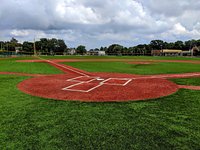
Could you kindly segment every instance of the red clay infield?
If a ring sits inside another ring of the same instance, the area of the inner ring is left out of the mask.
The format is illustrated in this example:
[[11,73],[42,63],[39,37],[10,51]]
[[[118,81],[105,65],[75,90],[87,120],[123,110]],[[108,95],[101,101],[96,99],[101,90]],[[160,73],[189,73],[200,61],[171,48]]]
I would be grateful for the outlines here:
[[[38,77],[33,78],[26,80],[22,82],[18,85],[19,89],[28,94],[41,97],[50,98],[61,100],[74,100],[98,102],[113,101],[120,101],[139,100],[143,100],[147,99],[156,98],[169,95],[175,92],[179,89],[177,85],[165,79],[134,79],[124,86],[119,84],[125,84],[120,81],[119,83],[114,80],[104,84],[89,92],[86,92],[92,88],[99,85],[101,81],[94,83],[84,83],[76,86],[77,82],[73,81],[66,81],[69,79],[74,78],[74,76],[65,74],[66,75],[57,75]],[[112,78],[115,77],[120,77],[113,74],[109,74]],[[64,88],[72,86],[70,85],[75,85],[67,90],[63,90]],[[105,74],[106,77],[108,74]],[[103,78],[106,80],[107,78]]]
[[[200,77],[200,73],[173,74],[160,75],[156,75],[142,76],[130,74],[108,73],[89,73],[85,71],[65,65],[59,64],[60,60],[46,61],[48,60],[37,60],[37,62],[46,62],[52,65],[66,73],[66,74],[42,76],[35,75],[35,77],[26,80],[22,82],[17,87],[22,91],[28,94],[35,96],[60,100],[75,100],[89,102],[99,102],[126,101],[143,100],[157,98],[170,95],[174,93],[180,89],[178,88],[183,88],[194,89],[198,90],[200,87],[182,86],[176,84],[166,79],[169,78],[175,78],[196,77]],[[34,62],[33,60],[29,60],[29,62]]]

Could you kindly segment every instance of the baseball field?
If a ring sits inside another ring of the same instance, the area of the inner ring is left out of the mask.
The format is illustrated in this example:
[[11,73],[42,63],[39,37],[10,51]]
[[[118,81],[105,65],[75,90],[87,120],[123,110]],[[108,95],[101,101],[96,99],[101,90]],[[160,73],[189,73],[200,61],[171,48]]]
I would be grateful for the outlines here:
[[39,57],[30,57],[0,58],[0,149],[199,149],[200,145],[200,58],[168,57],[122,57],[106,56],[102,57],[90,56],[43,56]]

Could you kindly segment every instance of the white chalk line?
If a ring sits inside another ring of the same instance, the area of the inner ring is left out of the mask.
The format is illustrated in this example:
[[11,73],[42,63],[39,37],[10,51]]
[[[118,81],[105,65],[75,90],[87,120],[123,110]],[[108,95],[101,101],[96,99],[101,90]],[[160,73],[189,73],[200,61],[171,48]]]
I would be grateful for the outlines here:
[[[73,84],[71,85],[62,89],[62,90],[69,91],[83,92],[87,93],[96,89],[101,86],[106,85],[122,86],[125,86],[132,81],[132,79],[126,78],[109,78],[104,80],[99,77],[94,77],[93,79],[86,81],[82,81],[76,80],[81,78],[86,76],[80,76],[78,77],[73,78],[66,80],[68,81],[75,82],[79,82],[75,84]],[[100,79],[104,81],[101,81],[98,85],[91,88],[87,90],[83,90],[73,89],[73,87],[83,84],[93,82],[91,81],[97,80],[97,82],[99,78]],[[112,79],[117,80],[123,80],[127,81],[123,84],[105,83],[108,82],[110,80],[114,80]],[[90,78],[92,78],[91,76]]]
[[93,79],[86,81],[75,80],[83,77],[86,77],[84,76],[79,76],[77,77],[66,80],[68,81],[75,82],[80,82],[75,84],[74,84],[64,88],[62,90],[76,91],[83,92],[89,92],[102,85],[98,85],[94,87],[89,89],[90,90],[85,91],[87,90],[83,90],[69,89],[76,86],[79,85],[86,83],[89,83],[93,81],[98,79],[100,77],[93,77],[95,78],[91,77],[89,78],[93,78]]
[[66,80],[68,81],[77,82],[90,82],[98,79],[100,77],[92,77],[88,76],[88,78],[93,78],[87,81],[81,81],[76,79],[78,79],[86,77],[87,76],[79,76],[71,79]]
[[86,76],[90,76],[88,75],[83,73],[75,70],[62,65],[58,63],[56,63],[52,61],[41,58],[37,56],[38,58],[45,61],[56,65],[63,68],[71,71],[76,73],[80,75]]

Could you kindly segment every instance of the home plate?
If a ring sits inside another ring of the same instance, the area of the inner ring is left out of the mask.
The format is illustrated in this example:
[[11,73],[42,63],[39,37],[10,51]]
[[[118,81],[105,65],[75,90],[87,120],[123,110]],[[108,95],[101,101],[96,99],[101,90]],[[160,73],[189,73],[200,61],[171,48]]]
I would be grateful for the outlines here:
[[101,78],[97,78],[98,81],[104,81],[106,79]]

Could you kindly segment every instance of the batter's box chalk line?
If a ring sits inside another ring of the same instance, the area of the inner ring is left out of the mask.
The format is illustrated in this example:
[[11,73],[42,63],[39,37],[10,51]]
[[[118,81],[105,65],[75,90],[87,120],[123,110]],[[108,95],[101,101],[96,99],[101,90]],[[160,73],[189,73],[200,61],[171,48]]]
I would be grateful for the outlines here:
[[74,78],[72,78],[65,81],[72,82],[72,84],[71,85],[64,88],[61,90],[68,91],[83,92],[88,93],[86,92],[90,92],[104,85],[121,86],[125,86],[133,80],[134,79],[124,78],[109,78],[105,79],[98,77],[83,76],[79,76]]

